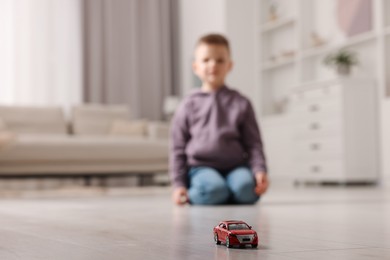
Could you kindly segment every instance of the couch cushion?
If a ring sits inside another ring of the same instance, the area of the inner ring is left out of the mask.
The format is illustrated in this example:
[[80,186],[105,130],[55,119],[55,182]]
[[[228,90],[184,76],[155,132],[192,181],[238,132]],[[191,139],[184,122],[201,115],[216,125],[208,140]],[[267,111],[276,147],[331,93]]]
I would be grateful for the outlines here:
[[149,138],[154,139],[169,139],[170,135],[170,123],[166,122],[156,121],[152,121],[148,122],[147,134]]
[[118,136],[137,137],[146,137],[147,133],[148,124],[147,120],[116,120],[112,123],[109,134],[113,136]]
[[154,141],[143,138],[138,139],[121,137],[110,137],[74,136],[68,136],[48,135],[44,136],[38,135],[25,135],[18,136],[14,142],[9,145],[9,149],[0,150],[0,163],[5,162],[86,162],[96,161],[100,162],[131,161],[145,161],[158,159],[161,160],[168,160],[168,141]]
[[72,112],[72,128],[74,134],[79,135],[96,135],[94,136],[108,135],[113,121],[120,119],[123,120],[130,120],[130,113],[128,107],[125,105],[108,105],[90,104],[85,105],[81,105],[73,107]]
[[7,130],[17,133],[51,134],[67,134],[67,127],[64,115],[60,107],[46,107],[24,106],[0,106],[0,118],[2,118],[6,126]]
[[0,120],[0,132],[7,130],[6,129],[6,125],[3,119],[1,117]]

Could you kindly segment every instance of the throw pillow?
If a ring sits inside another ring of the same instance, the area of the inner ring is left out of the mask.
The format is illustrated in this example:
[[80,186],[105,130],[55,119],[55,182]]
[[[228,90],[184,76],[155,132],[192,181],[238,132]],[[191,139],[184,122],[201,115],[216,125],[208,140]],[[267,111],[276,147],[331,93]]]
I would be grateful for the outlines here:
[[15,134],[14,134],[10,132],[7,132],[3,131],[5,132],[0,132],[0,149],[5,146],[12,142],[15,138]]
[[109,134],[111,126],[115,120],[128,120],[131,118],[129,109],[127,105],[114,105],[92,104],[85,104],[81,105],[73,106],[72,113],[72,124],[73,132],[77,135],[86,135],[103,136]]
[[13,141],[14,141],[15,137],[15,134],[7,130],[7,128],[5,122],[0,117],[0,149],[1,149]]
[[145,120],[136,120],[132,121],[124,120],[114,120],[111,126],[110,132],[109,133],[110,135],[119,136],[140,137],[145,137],[147,132],[147,121]]

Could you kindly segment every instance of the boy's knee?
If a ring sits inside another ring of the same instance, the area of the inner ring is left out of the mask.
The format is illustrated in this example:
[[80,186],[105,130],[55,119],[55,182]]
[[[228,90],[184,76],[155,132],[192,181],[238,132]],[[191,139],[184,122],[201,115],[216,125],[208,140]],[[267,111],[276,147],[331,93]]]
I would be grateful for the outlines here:
[[243,182],[238,184],[233,187],[231,187],[233,194],[233,198],[236,203],[245,204],[252,204],[258,201],[259,197],[255,192],[255,186],[254,182]]
[[189,195],[191,203],[193,204],[208,205],[212,205],[223,204],[227,202],[229,198],[230,194],[229,190],[226,184],[222,183],[216,183],[216,184],[200,187],[191,187],[189,191]]
[[239,182],[237,182],[232,185],[231,184],[231,189],[235,192],[240,193],[244,193],[250,190],[254,190],[255,188],[255,181],[253,180],[249,180],[250,179],[246,180],[242,180]]
[[224,203],[228,200],[230,193],[228,186],[227,187],[226,183],[219,183],[219,184],[212,187],[211,188],[208,192],[209,192],[209,196],[211,199],[214,198],[214,204],[219,204]]

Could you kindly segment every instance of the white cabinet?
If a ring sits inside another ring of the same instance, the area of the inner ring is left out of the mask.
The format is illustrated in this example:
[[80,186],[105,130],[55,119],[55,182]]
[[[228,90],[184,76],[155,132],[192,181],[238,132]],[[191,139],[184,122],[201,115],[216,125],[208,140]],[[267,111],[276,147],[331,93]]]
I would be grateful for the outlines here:
[[377,138],[378,134],[377,123],[377,111],[375,83],[372,79],[338,79],[319,82],[295,88],[291,95],[289,109],[292,125],[292,145],[293,173],[295,180],[303,182],[376,182],[378,175],[378,151]]
[[[375,181],[379,175],[389,169],[387,161],[389,146],[387,140],[388,135],[387,105],[390,94],[390,6],[390,0],[362,1],[358,2],[333,0],[257,0],[255,13],[256,19],[256,49],[255,53],[257,73],[256,82],[257,89],[255,105],[261,122],[266,122],[263,126],[268,162],[271,176],[306,181]],[[341,49],[347,49],[356,53],[359,63],[351,70],[350,79],[331,80],[338,77],[336,69],[325,65],[324,60],[330,54]],[[352,22],[353,16],[358,17],[359,23],[347,28],[344,18]],[[363,5],[369,3],[368,8],[346,8],[345,4]],[[355,80],[358,76],[376,80]],[[291,138],[283,145],[281,141]],[[352,32],[353,27],[359,30]],[[381,116],[379,124],[377,116]],[[361,26],[363,21],[367,26]],[[275,121],[279,124],[270,123]]]

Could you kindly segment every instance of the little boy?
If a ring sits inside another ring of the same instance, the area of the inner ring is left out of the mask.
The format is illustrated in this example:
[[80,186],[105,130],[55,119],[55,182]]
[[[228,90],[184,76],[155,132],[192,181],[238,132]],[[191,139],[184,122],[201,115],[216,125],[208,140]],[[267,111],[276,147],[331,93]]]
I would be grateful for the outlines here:
[[176,112],[172,122],[170,156],[170,165],[171,177],[174,189],[173,194],[173,202],[179,205],[186,203],[208,205],[213,205],[229,203],[244,204],[254,204],[268,188],[267,170],[262,142],[252,106],[249,100],[225,85],[225,78],[232,68],[229,44],[224,36],[217,34],[210,34],[199,39],[195,49],[193,67],[193,71],[202,81],[202,87],[184,99]]

